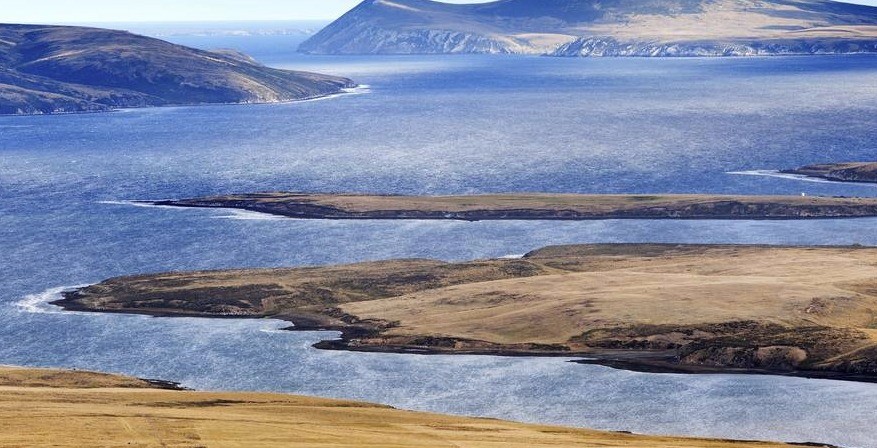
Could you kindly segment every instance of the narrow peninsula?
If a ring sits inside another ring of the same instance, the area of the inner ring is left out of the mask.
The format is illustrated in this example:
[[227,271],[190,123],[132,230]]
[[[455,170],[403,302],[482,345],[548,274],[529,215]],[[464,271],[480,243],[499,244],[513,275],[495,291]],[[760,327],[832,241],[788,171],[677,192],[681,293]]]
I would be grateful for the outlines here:
[[782,173],[789,174],[794,174],[840,182],[877,183],[877,162],[848,162],[844,163],[818,164],[805,166],[790,170],[783,170]]
[[[0,447],[47,446],[68,448],[121,446],[189,448],[209,446],[213,448],[236,447],[373,447],[390,445],[400,448],[421,448],[442,446],[548,448],[592,446],[611,447],[647,446],[654,448],[792,448],[793,444],[649,436],[507,422],[493,419],[468,418],[398,410],[386,406],[357,402],[262,393],[184,392],[158,389],[136,378],[86,372],[0,367],[0,420],[5,425],[0,433]],[[830,448],[826,445],[807,444],[812,447]]]
[[351,194],[313,194],[270,192],[147,202],[154,205],[202,208],[230,208],[304,219],[402,219],[479,221],[484,220],[578,220],[623,219],[798,219],[872,217],[877,216],[877,198],[773,196],[671,195],[592,195],[570,194],[506,194],[451,196],[406,196]]
[[294,323],[293,330],[338,330],[342,338],[318,343],[318,348],[363,351],[432,354],[475,354],[586,357],[588,362],[633,370],[690,373],[755,373],[869,381],[877,379],[877,248],[624,244],[549,247],[531,252],[520,259],[493,259],[456,263],[427,260],[397,260],[325,267],[173,273],[116,278],[70,292],[56,304],[69,310],[175,316],[278,318]]

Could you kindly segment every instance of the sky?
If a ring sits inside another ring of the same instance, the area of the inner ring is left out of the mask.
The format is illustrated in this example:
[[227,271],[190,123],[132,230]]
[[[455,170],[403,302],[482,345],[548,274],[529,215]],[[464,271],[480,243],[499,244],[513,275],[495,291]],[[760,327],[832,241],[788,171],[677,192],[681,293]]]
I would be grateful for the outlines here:
[[[330,20],[338,17],[358,4],[360,0],[155,0],[0,0],[0,23],[71,23],[195,21],[266,20]],[[447,3],[483,3],[491,0],[442,0]],[[856,0],[852,2],[877,6],[877,0]]]
[[[331,20],[337,18],[357,5],[362,0],[84,0],[0,0],[0,23],[58,23],[97,22],[131,22],[265,20]],[[442,0],[446,3],[484,3],[492,0]]]

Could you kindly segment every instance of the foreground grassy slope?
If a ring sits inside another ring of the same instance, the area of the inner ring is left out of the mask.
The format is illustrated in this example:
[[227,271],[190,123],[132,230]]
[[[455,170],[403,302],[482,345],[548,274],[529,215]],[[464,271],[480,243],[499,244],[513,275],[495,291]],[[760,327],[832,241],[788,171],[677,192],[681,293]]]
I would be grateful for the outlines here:
[[328,328],[344,331],[343,340],[321,343],[321,347],[360,350],[448,353],[542,354],[565,355],[584,352],[609,365],[676,371],[744,371],[809,375],[877,380],[877,249],[848,247],[681,246],[673,245],[584,245],[545,248],[517,260],[484,260],[465,263],[447,263],[425,260],[401,260],[316,268],[177,273],[117,278],[70,293],[60,304],[68,309],[174,315],[277,317],[294,322],[299,329]]
[[[0,447],[46,446],[61,447],[162,447],[166,448],[201,447],[414,447],[580,447],[584,446],[673,448],[778,448],[790,445],[642,436],[513,423],[494,420],[465,418],[401,411],[378,405],[274,394],[182,392],[130,387],[137,379],[76,372],[0,368]],[[61,378],[57,383],[45,382],[46,377]]]
[[150,389],[164,388],[165,387],[152,381],[129,377],[95,372],[46,369],[31,369],[6,366],[0,366],[0,387],[58,388],[88,389],[105,388]]

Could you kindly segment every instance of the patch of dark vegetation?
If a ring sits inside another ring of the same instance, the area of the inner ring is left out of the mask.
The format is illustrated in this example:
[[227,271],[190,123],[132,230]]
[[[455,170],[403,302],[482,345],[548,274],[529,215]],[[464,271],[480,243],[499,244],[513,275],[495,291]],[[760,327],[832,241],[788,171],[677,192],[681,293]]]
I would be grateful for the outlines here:
[[[662,361],[668,370],[694,368],[718,368],[751,369],[775,372],[793,372],[805,370],[828,370],[847,373],[857,373],[877,376],[876,362],[866,354],[851,359],[837,358],[837,354],[851,352],[869,342],[869,336],[857,330],[816,326],[791,328],[780,325],[751,321],[740,321],[717,324],[689,326],[665,325],[640,325],[591,330],[571,340],[571,342],[606,351],[663,352]],[[619,359],[614,361],[616,365],[627,364],[630,360]]]
[[180,383],[163,380],[155,379],[143,379],[141,380],[147,383],[154,388],[168,390],[181,391],[185,391],[192,390],[182,386]]
[[214,399],[216,400],[194,401],[164,402],[150,402],[148,406],[158,407],[184,409],[191,408],[202,408],[223,407],[247,403],[247,401],[220,399]]

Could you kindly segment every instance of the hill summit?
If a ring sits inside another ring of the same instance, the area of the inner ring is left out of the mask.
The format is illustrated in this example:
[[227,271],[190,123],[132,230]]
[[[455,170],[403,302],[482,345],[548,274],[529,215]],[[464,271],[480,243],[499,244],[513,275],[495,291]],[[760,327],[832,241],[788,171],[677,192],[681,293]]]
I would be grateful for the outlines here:
[[297,100],[332,94],[354,85],[349,79],[310,73],[272,69],[234,52],[208,52],[126,32],[95,28],[27,25],[0,25],[0,114],[19,114],[105,111],[113,108],[214,103],[252,103]]
[[877,8],[823,0],[504,0],[480,4],[449,4],[427,0],[366,0],[303,44],[300,52],[325,54],[421,54],[466,53],[529,54],[563,56],[732,56],[798,54],[823,54],[877,52]]

